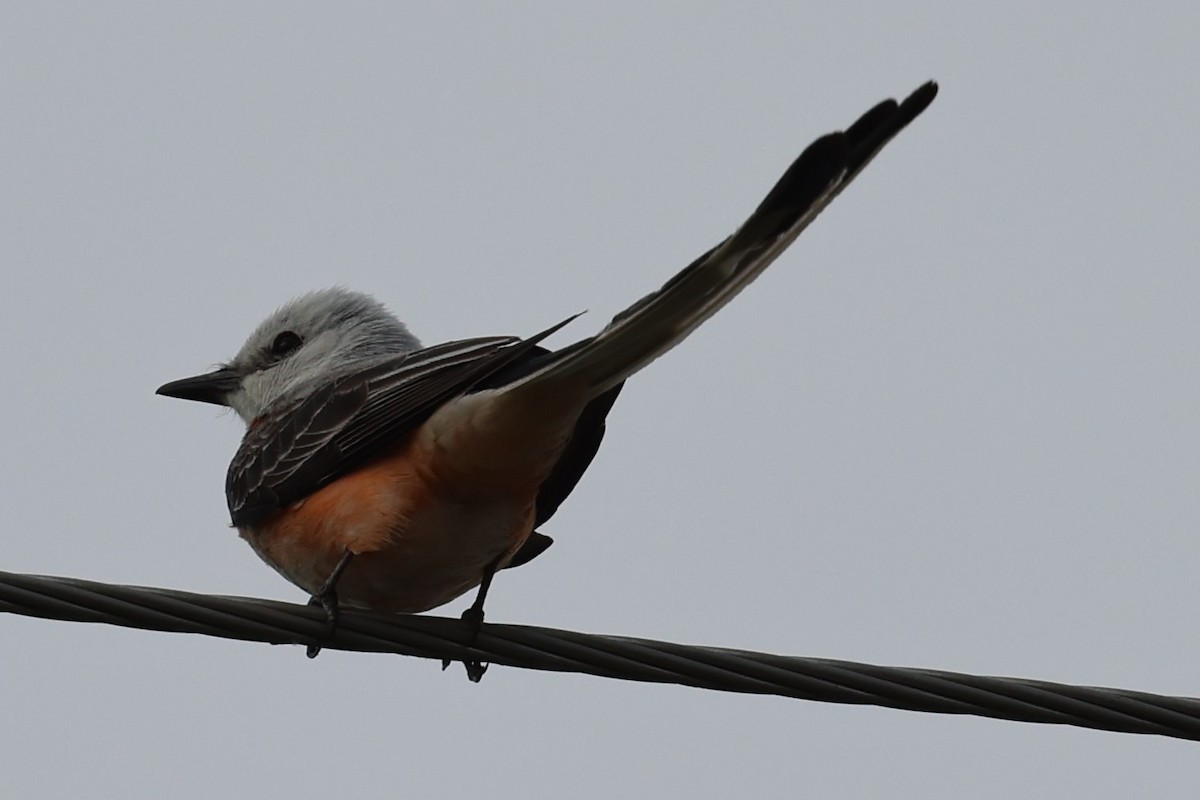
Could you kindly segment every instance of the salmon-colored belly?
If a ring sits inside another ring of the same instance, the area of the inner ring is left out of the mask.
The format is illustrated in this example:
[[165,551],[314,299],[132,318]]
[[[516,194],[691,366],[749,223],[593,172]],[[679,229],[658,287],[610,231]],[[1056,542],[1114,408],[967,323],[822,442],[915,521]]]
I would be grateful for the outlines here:
[[409,443],[330,484],[253,528],[240,528],[240,533],[269,565],[307,592],[317,593],[347,549],[354,554],[336,589],[340,604],[382,611],[416,613],[442,605],[480,584],[485,569],[499,558],[502,566],[527,539],[532,528],[537,485],[512,487],[497,491],[463,492],[459,485],[452,494],[429,468],[422,449]]

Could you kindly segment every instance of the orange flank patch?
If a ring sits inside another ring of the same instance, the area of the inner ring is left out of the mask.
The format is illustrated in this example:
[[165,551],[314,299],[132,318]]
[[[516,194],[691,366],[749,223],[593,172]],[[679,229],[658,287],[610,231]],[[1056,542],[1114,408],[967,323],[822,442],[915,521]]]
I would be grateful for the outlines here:
[[355,555],[338,584],[339,599],[346,605],[389,611],[421,612],[446,602],[479,585],[484,569],[499,556],[509,558],[531,533],[537,487],[475,493],[461,484],[446,485],[446,471],[434,463],[437,448],[424,446],[416,436],[389,453],[313,493],[255,528],[242,528],[241,533],[264,560],[291,581],[312,594],[318,590],[347,549]]
[[407,446],[397,453],[379,459],[333,482],[286,509],[271,525],[276,534],[313,536],[336,547],[340,551],[347,549],[357,554],[386,548],[393,531],[406,529],[413,517],[433,501],[427,482],[420,477]]

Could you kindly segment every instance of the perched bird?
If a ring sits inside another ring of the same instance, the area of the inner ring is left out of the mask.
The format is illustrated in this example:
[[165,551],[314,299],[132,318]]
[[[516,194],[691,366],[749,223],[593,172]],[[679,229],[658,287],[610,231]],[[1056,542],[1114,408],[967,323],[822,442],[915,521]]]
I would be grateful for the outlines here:
[[[213,372],[164,384],[158,394],[229,406],[247,423],[247,432],[227,472],[226,495],[232,522],[260,557],[322,605],[335,624],[339,604],[388,612],[424,612],[479,586],[475,602],[464,615],[474,636],[482,622],[485,596],[496,570],[529,562],[552,541],[537,531],[575,486],[600,446],[608,413],[625,380],[678,343],[758,276],[891,139],[931,103],[938,89],[931,81],[899,103],[889,100],[876,105],[846,130],[821,137],[805,149],[743,225],[655,291],[619,314],[600,333],[553,352],[539,344],[574,317],[527,338],[506,336],[466,339],[423,348],[403,323],[370,296],[337,288],[313,292],[285,304],[258,326],[235,357]],[[468,663],[468,676],[477,681],[484,667]]]

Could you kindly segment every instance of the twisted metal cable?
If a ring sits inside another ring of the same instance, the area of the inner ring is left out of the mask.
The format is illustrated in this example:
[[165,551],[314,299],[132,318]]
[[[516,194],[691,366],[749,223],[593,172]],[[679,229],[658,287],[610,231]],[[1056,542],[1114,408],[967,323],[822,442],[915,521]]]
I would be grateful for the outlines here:
[[0,611],[38,617],[283,644],[317,644],[330,649],[392,653],[436,659],[472,659],[521,668],[576,672],[618,679],[677,684],[723,691],[778,695],[815,701],[874,705],[923,712],[972,715],[1027,722],[1047,723],[1200,740],[1200,699],[1010,678],[976,676],[942,671],[878,666],[835,660],[785,656],[506,624],[485,624],[472,647],[462,645],[466,630],[458,619],[345,611],[336,632],[329,637],[324,613],[318,608],[259,599],[206,595],[155,588],[123,586],[73,579],[0,572]]

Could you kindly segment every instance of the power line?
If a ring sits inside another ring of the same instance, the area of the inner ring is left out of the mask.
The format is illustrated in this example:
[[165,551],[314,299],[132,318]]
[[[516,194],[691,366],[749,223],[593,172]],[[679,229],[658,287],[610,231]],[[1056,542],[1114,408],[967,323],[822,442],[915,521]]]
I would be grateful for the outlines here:
[[880,666],[836,660],[777,655],[508,624],[485,624],[471,649],[464,647],[465,626],[457,619],[344,611],[337,632],[329,638],[322,609],[260,599],[205,595],[158,588],[123,586],[73,579],[0,572],[0,611],[38,617],[283,644],[318,644],[327,649],[393,653],[435,659],[471,659],[520,668],[583,673],[616,679],[675,684],[722,691],[777,695],[823,702],[866,704],[931,713],[966,714],[1025,722],[1046,723],[1200,740],[1200,699],[1164,696],[1110,688],[1085,687],[1015,678],[977,676],[941,671]]

